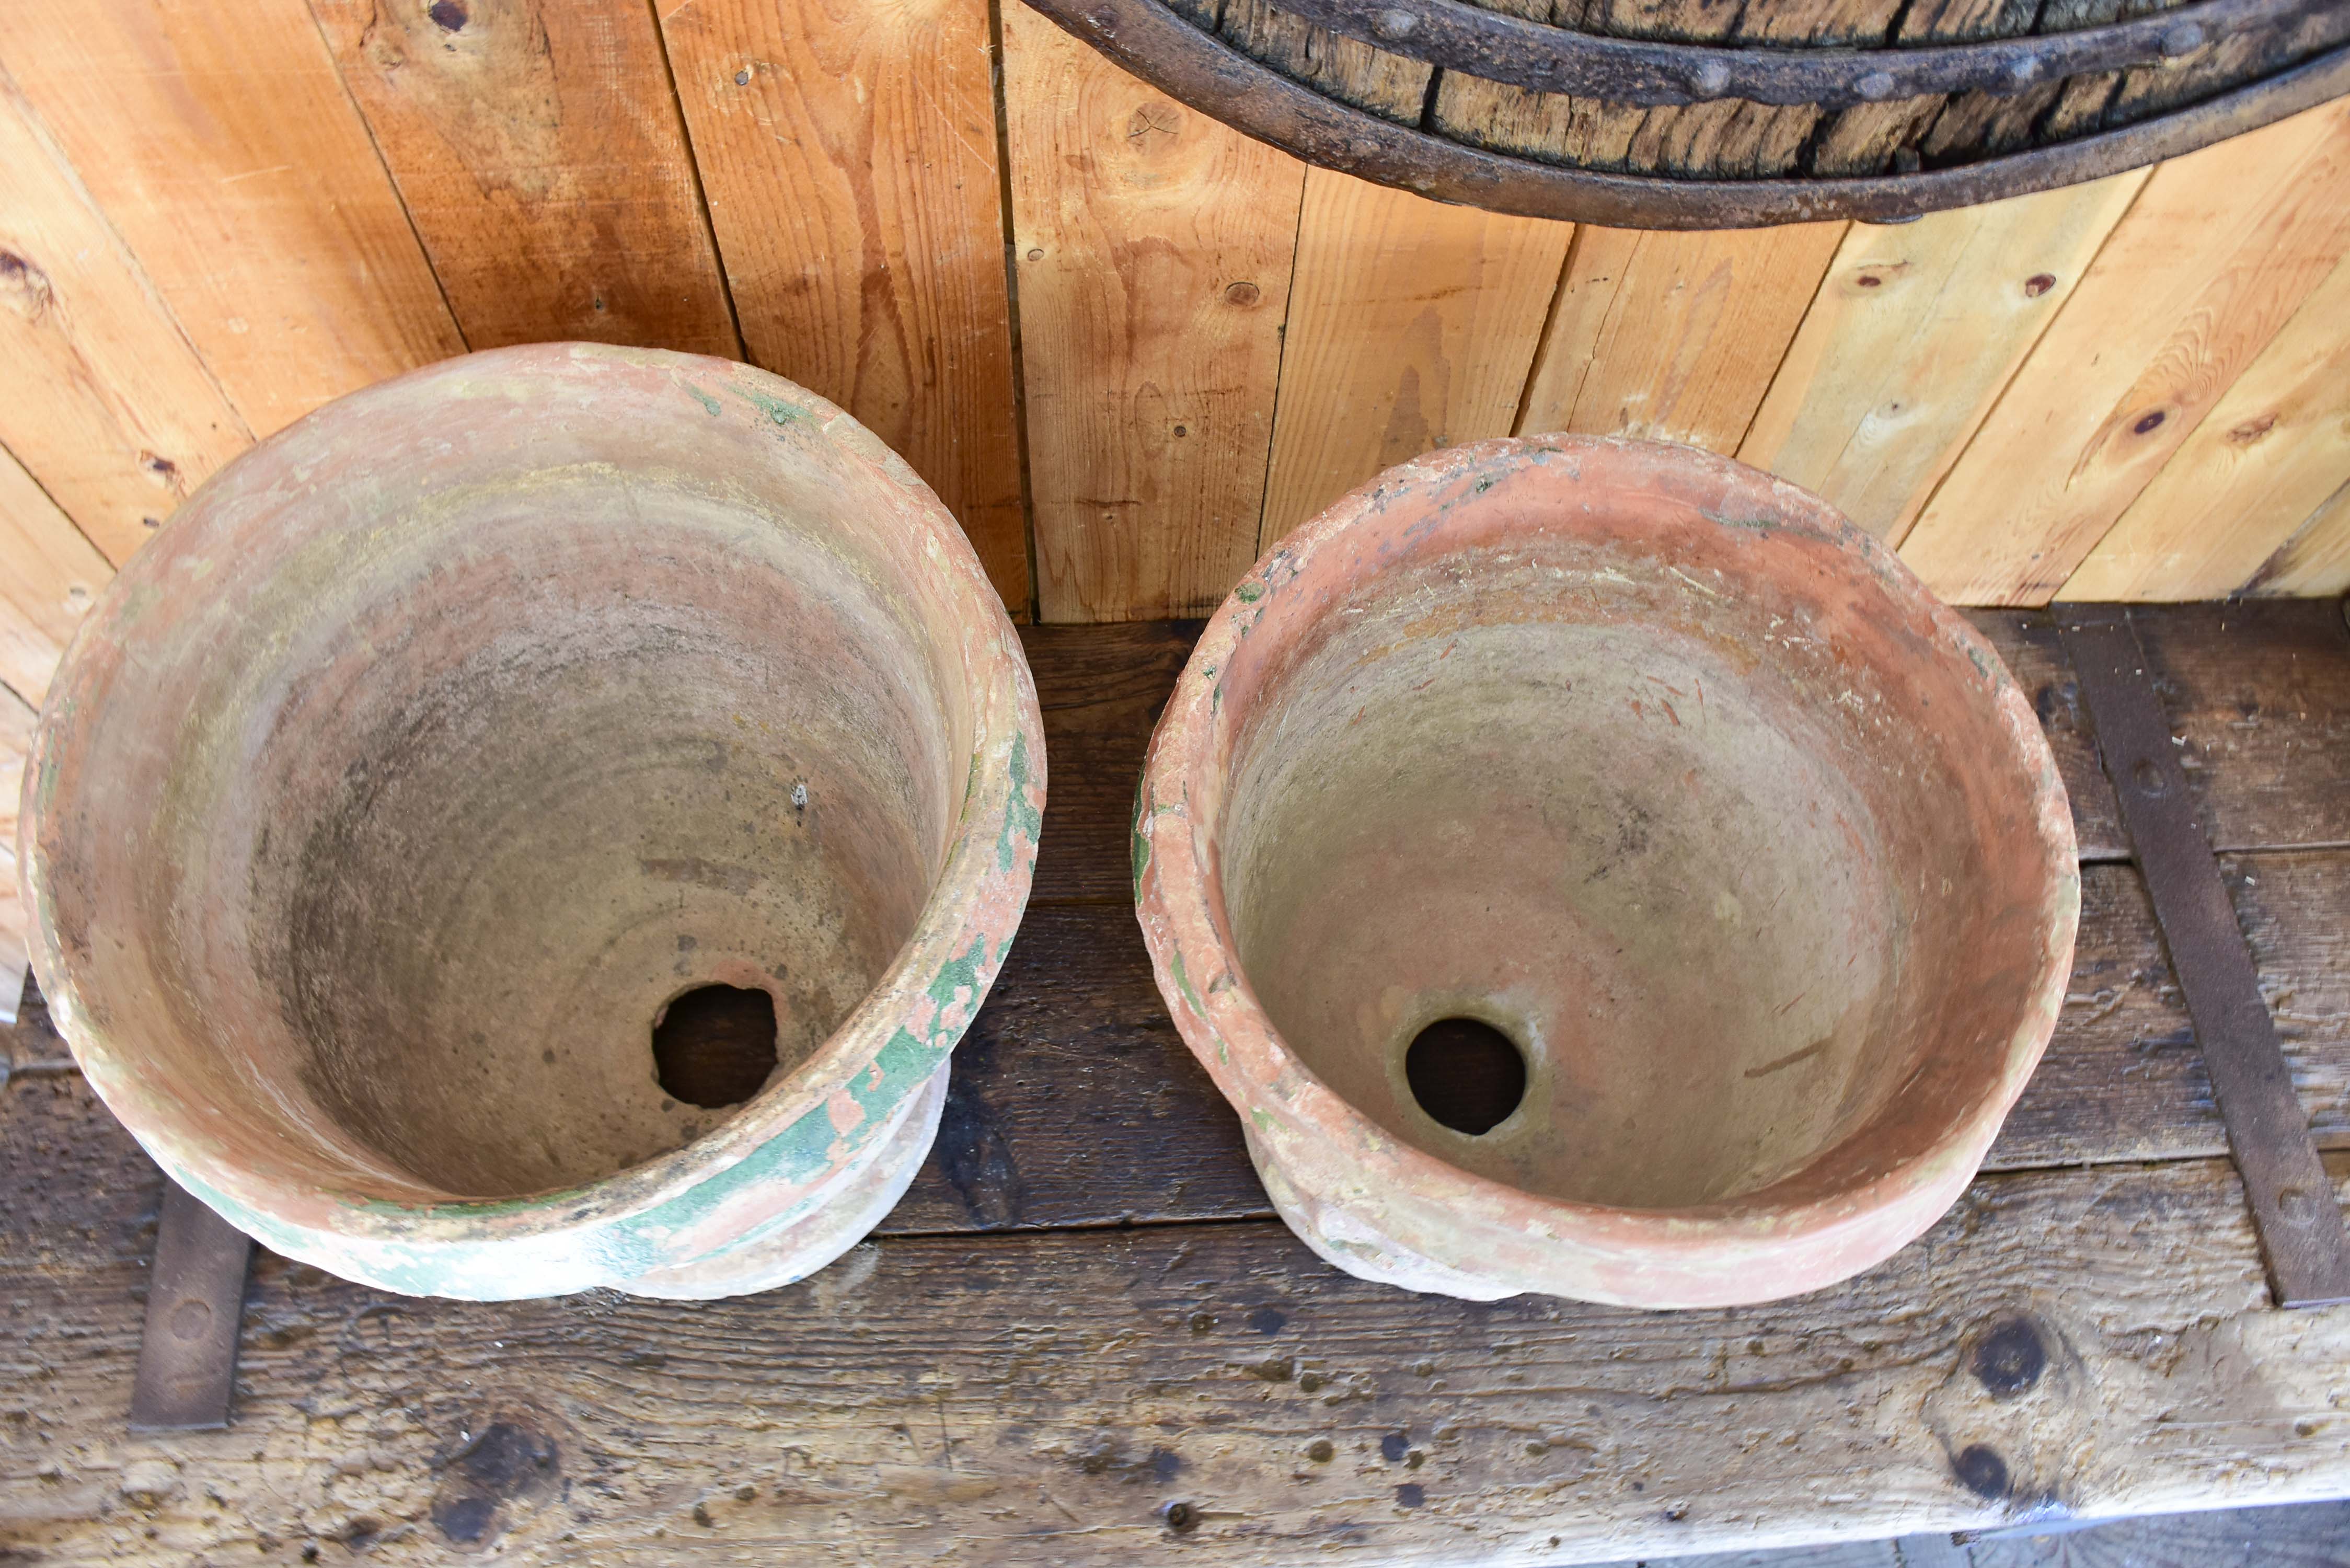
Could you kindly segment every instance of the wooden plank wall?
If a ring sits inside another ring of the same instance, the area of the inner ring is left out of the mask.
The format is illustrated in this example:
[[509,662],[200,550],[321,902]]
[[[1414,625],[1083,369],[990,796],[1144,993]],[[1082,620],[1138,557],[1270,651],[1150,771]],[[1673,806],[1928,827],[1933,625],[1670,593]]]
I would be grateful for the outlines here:
[[[1635,234],[1452,210],[1303,166],[1161,97],[1009,0],[7,0],[0,15],[0,666],[13,734],[94,594],[197,484],[247,445],[340,393],[450,354],[535,339],[584,337],[749,358],[842,403],[909,458],[961,518],[1014,615],[1055,622],[1203,613],[1265,546],[1357,482],[1422,450],[1517,431],[1634,431],[1729,452],[1823,492],[1961,604],[2343,592],[2350,575],[2350,101],[2147,171],[1898,226],[1816,224],[1744,234]],[[1251,0],[1223,25],[1278,31],[1285,19]]]

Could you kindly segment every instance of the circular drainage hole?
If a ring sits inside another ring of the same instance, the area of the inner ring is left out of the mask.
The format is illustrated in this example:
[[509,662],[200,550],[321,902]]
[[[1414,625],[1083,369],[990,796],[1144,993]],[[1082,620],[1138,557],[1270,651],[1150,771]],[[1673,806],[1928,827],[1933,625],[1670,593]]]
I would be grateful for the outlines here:
[[1480,1020],[1454,1016],[1430,1023],[1413,1039],[1405,1057],[1405,1076],[1416,1101],[1430,1116],[1447,1127],[1473,1136],[1483,1135],[1510,1116],[1523,1098],[1528,1075],[1523,1056],[1511,1037]]
[[670,1002],[653,1022],[652,1043],[658,1082],[673,1099],[707,1109],[736,1105],[756,1095],[777,1063],[777,1026],[773,999],[765,991],[711,983],[687,992]]

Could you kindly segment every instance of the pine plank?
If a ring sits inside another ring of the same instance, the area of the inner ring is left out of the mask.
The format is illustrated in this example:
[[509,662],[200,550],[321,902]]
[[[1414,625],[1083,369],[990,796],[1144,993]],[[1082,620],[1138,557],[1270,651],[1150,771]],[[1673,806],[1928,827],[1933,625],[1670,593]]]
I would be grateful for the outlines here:
[[[0,680],[26,702],[37,706],[45,697],[51,675],[80,621],[113,574],[113,568],[7,451],[0,448]],[[15,794],[0,786],[0,804],[14,813]],[[13,827],[5,836],[14,845]]]
[[1152,730],[1201,629],[1201,622],[1144,621],[1097,626],[1024,628],[1021,636],[1036,684],[1052,774],[1032,894],[1032,903],[1068,900],[1104,902],[1131,908],[1131,822],[1135,791]]
[[2053,620],[2044,611],[1976,611],[1966,616],[1999,655],[2032,703],[2058,766],[2074,817],[2077,852],[2085,862],[2129,858],[2130,843],[2120,823],[2118,804],[2096,753],[2093,729],[2081,700],[2074,670]]
[[2264,600],[2241,603],[2140,606],[2132,611],[2151,677],[2165,703],[2203,826],[2220,849],[2283,848],[2316,845],[2350,845],[2350,633],[2335,603],[2303,600]]
[[1959,603],[2045,604],[2350,247],[2350,100],[2344,99],[2159,167],[1930,501],[1900,547],[1905,559],[1944,597]]
[[1318,168],[1307,172],[1274,422],[1261,549],[1380,471],[1437,448],[1509,433],[1573,232],[1573,226],[1450,206]]
[[2350,260],[2341,261],[2219,401],[2064,585],[2060,597],[2071,599],[2186,600],[2219,597],[2243,587],[2326,499],[2350,480]]
[[[1056,769],[1033,903],[1003,978],[960,1049],[947,1112],[933,1156],[885,1229],[920,1234],[1261,1217],[1269,1212],[1241,1145],[1238,1124],[1172,1028],[1147,968],[1126,888],[1126,826],[1133,776],[1151,724],[1196,628],[1145,626],[1026,628]],[[1989,1158],[1993,1170],[2219,1156],[2225,1134],[2137,870],[2110,861],[2084,867],[2082,928],[2066,1004],[2046,1056]],[[2224,863],[2315,1133],[2326,1147],[2350,1147],[2350,1033],[2333,1021],[2350,1010],[2350,848],[2229,855]],[[2232,715],[2264,694],[2281,714],[2256,746],[2189,753],[2205,805],[2222,822],[2241,819],[2251,794],[2223,786],[2240,777],[2274,816],[2294,791],[2331,789],[2331,759],[2311,742],[2325,696],[2296,670],[2324,651],[2293,639],[2316,628],[2296,624],[2232,639],[2207,621],[2149,628],[2167,690],[2191,719],[2212,701],[2193,694],[2202,670],[2247,670],[2251,685],[2224,688],[2216,698]],[[2002,612],[1979,618],[2042,711],[2079,810],[2111,813],[2064,689],[2070,682],[2044,616]],[[20,1060],[61,1059],[61,1043],[21,1042]],[[2286,606],[2275,612],[2298,624],[2326,606]]]
[[2345,483],[2303,523],[2247,585],[2248,591],[2265,596],[2331,597],[2350,591],[2350,483]]
[[2339,1044],[2350,1040],[2350,857],[2338,849],[2270,852],[2223,857],[2220,865],[2240,923],[2263,980],[2262,992],[2282,1039],[2292,1041],[2297,1090],[2321,1143],[2329,1147],[2350,1144],[2350,1085],[2338,1074],[2349,1058]]
[[1041,619],[1051,621],[1129,619],[1200,613],[1214,606],[1254,559],[1264,500],[1274,401],[1304,187],[1305,166],[1159,95],[1024,6],[1003,9],[1007,134]]
[[1518,431],[1620,433],[1682,441],[1727,453],[1738,450],[1849,225],[1827,223],[1746,231],[1644,232],[1583,226],[1570,249],[1559,299],[1536,359]]
[[228,7],[182,0],[14,0],[0,8],[0,58],[175,316],[247,428],[265,436],[329,399],[464,348],[429,265],[304,0],[255,0]]
[[840,404],[910,462],[960,520],[1007,606],[1025,617],[1031,599],[986,0],[899,0],[878,6],[847,0],[664,0],[660,24],[749,358]]
[[[907,1195],[880,1228],[885,1236],[962,1234],[1270,1217],[1272,1210],[1245,1155],[1239,1122],[1175,1032],[1154,985],[1130,909],[1120,904],[1033,903],[996,990],[961,1044],[938,1140]],[[1992,1172],[2224,1156],[2225,1132],[2139,877],[2129,865],[2085,867],[2083,924],[2066,1006],[2046,1055],[1984,1164]],[[2343,1028],[2345,957],[2350,957],[2350,854],[2333,850],[2229,857],[2226,866],[2315,1137],[2325,1148],[2350,1147],[2350,1031]],[[20,1062],[63,1061],[64,1044],[37,1023],[16,1036]]]
[[[1266,1217],[1273,1211],[1245,1157],[1239,1121],[1175,1033],[1153,983],[1130,909],[1117,904],[1032,904],[998,988],[960,1046],[939,1142],[905,1198],[881,1228],[886,1234],[939,1234]],[[1984,1163],[1993,1172],[2225,1156],[2225,1129],[2139,874],[2129,864],[2085,867],[2082,924],[2065,1008],[2045,1056]],[[2314,1136],[2328,1149],[2350,1146],[2350,852],[2334,849],[2229,857],[2225,864]]]
[[251,442],[249,432],[13,84],[0,72],[0,441],[37,476],[49,495],[116,563],[125,560],[194,486]]
[[2064,303],[2148,176],[2142,170],[2086,185],[1936,213],[1905,225],[1853,224],[1736,455],[1824,495],[1877,537],[1898,542]]
[[645,5],[580,6],[539,0],[311,0],[311,9],[399,191],[467,345],[477,349],[552,339],[590,339],[739,358],[740,349],[652,15]]
[[[25,767],[29,755],[36,718],[34,709],[13,691],[0,691],[0,985],[1,1011],[12,1013],[25,989],[29,962],[29,911],[22,899],[16,856],[17,819]],[[9,1054],[0,1051],[0,1089],[4,1089]]]
[[[1483,1306],[1387,1290],[1336,1274],[1272,1221],[868,1242],[804,1284],[749,1299],[681,1306],[598,1293],[560,1302],[485,1304],[392,1299],[263,1253],[249,1285],[235,1427],[126,1443],[121,1437],[158,1180],[71,1075],[20,1079],[5,1092],[0,1172],[24,1199],[0,1214],[12,1443],[0,1479],[12,1546],[53,1561],[365,1554],[385,1564],[444,1561],[453,1546],[521,1562],[904,1561],[941,1542],[964,1563],[1565,1562],[1742,1549],[2190,1507],[2323,1499],[2350,1484],[2350,1439],[2334,1410],[2350,1313],[2270,1311],[2238,1184],[2223,1160],[1986,1177],[1929,1237],[1859,1279],[1794,1301],[1738,1311],[1641,1314],[1528,1297]],[[2037,1343],[2043,1365],[2020,1391],[1970,1370],[1990,1333]]]

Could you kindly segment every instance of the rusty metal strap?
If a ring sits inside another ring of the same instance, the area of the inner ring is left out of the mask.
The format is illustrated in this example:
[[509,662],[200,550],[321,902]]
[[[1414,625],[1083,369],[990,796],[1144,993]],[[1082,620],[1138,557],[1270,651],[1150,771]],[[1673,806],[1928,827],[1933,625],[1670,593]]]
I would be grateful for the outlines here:
[[2272,1292],[2279,1306],[2298,1307],[2350,1301],[2350,1241],[2285,1064],[2272,1019],[2259,989],[2256,968],[2193,804],[2167,717],[2147,675],[2142,649],[2125,607],[2061,603],[2053,607],[2136,857],[2147,886],[2173,969],[2188,1005],[2266,1262]]
[[1166,94],[1244,133],[1317,164],[1440,200],[1525,216],[1648,229],[1713,229],[1848,218],[1885,222],[2096,179],[2187,152],[2350,92],[2350,47],[2335,49],[2275,75],[2127,126],[1962,164],[1904,174],[1732,180],[1615,173],[1501,153],[1397,122],[1324,96],[1204,31],[1171,6],[1180,0],[1027,0],[1031,7]]
[[232,1401],[244,1288],[252,1242],[184,1189],[166,1178],[130,1422],[132,1431],[209,1429],[226,1426]]
[[1869,102],[1973,91],[2006,96],[2072,76],[2148,65],[2190,53],[2215,39],[2309,25],[2303,44],[2313,50],[2343,41],[2350,27],[2337,0],[2202,0],[2113,24],[2058,32],[1953,43],[1877,47],[1736,47],[1618,37],[1538,22],[1459,0],[1280,0],[1277,9],[1378,47],[1494,82],[1635,105],[1680,105],[1727,99],[1837,109]]

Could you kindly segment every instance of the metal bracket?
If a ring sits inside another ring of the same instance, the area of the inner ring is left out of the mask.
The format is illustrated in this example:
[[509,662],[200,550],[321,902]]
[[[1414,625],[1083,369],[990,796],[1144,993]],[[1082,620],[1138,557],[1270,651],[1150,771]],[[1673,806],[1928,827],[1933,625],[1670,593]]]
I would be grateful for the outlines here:
[[2257,971],[2194,806],[2165,712],[2146,672],[2146,659],[2126,607],[2061,603],[2052,607],[2095,732],[2098,752],[2119,801],[2122,819],[2153,903],[2175,975],[2185,996],[2265,1259],[2272,1294],[2280,1307],[2297,1307],[2350,1302],[2350,1240],[2296,1096],[2270,1012],[2259,990]]
[[251,1241],[166,1177],[130,1421],[134,1432],[209,1429],[226,1427],[233,1397],[245,1281],[252,1245]]

